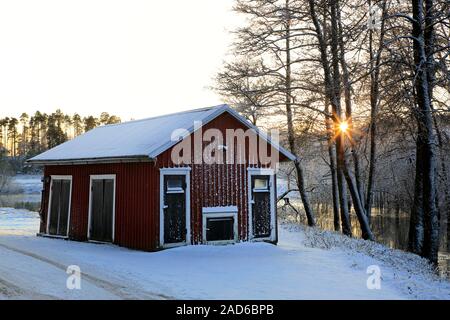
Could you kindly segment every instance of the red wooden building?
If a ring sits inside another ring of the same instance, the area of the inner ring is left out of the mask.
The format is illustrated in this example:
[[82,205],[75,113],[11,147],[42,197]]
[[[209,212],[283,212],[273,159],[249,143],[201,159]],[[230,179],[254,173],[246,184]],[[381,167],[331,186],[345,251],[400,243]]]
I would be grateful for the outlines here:
[[84,241],[111,242],[121,246],[149,251],[181,245],[207,243],[229,243],[241,241],[277,241],[276,208],[276,169],[278,162],[294,160],[294,156],[274,142],[231,108],[225,105],[195,110],[158,117],[99,127],[28,160],[29,164],[44,165],[43,201],[41,207],[40,235]]

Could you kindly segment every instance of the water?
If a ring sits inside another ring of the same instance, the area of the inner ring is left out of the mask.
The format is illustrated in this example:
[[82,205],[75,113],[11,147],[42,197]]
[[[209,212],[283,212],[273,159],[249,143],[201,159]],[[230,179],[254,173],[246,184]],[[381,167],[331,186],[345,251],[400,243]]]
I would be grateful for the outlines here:
[[[373,215],[371,223],[371,227],[377,241],[391,248],[398,249],[406,251],[408,246],[409,218],[409,214],[385,210],[373,210]],[[439,256],[439,272],[442,277],[446,277],[450,279],[450,255],[448,251],[446,234],[447,230],[447,226],[446,221],[441,221],[441,238]],[[316,214],[317,224],[321,229],[334,231],[334,221],[333,214],[324,206],[318,206],[319,210],[316,210]],[[358,221],[356,215],[351,214],[352,232],[355,237],[361,237],[361,233]],[[280,207],[279,213],[282,218],[283,214],[291,216],[289,218],[296,220],[301,223],[306,223],[304,216],[295,217],[292,210],[284,210]],[[295,199],[291,199],[291,203],[293,203],[296,208],[300,208],[299,203],[296,203]]]
[[25,209],[32,211],[39,211],[40,207],[41,197],[41,191],[42,187],[41,176],[37,175],[16,175],[8,186],[0,196],[0,207],[6,208]]

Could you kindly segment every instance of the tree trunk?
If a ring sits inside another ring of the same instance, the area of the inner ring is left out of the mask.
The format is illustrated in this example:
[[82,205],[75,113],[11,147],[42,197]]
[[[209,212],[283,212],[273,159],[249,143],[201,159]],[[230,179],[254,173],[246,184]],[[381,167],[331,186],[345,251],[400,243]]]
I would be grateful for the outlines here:
[[360,166],[360,162],[356,147],[356,143],[354,137],[353,123],[352,116],[352,107],[351,94],[352,88],[351,86],[349,73],[346,60],[345,59],[345,51],[343,39],[342,25],[341,20],[340,12],[339,8],[337,8],[335,16],[337,20],[338,35],[337,39],[339,50],[339,61],[342,71],[342,82],[344,90],[345,111],[346,119],[348,126],[348,133],[347,133],[350,137],[349,141],[354,164],[356,185],[361,199],[363,198],[363,193],[361,181]]
[[[412,0],[413,14],[413,36],[415,40],[413,42],[414,58],[416,69],[415,81],[416,99],[418,108],[416,115],[418,130],[418,135],[417,142],[422,150],[420,167],[422,176],[422,194],[424,222],[424,234],[423,241],[422,256],[427,258],[433,263],[437,265],[439,241],[439,223],[435,200],[436,194],[436,183],[435,179],[436,169],[436,160],[434,135],[433,130],[432,113],[428,73],[427,68],[429,68],[425,47],[428,40],[424,30],[423,21],[431,22],[424,18],[423,0]],[[427,16],[431,13],[432,0],[426,0],[427,8],[426,12]]]
[[[377,146],[376,142],[377,134],[377,119],[380,100],[379,89],[379,80],[381,60],[381,55],[383,50],[385,30],[385,19],[382,19],[381,25],[380,36],[378,43],[378,48],[376,53],[376,57],[374,57],[373,44],[373,29],[369,30],[369,53],[371,74],[370,75],[370,105],[371,109],[370,116],[370,144],[369,167],[365,208],[366,214],[370,224],[372,214],[371,213],[373,201],[373,192],[375,185],[375,178],[377,166]],[[383,1],[382,8],[382,15],[385,16],[386,6],[386,1]]]
[[348,164],[344,163],[344,172],[347,184],[348,185],[352,200],[354,209],[358,219],[360,226],[362,234],[362,239],[374,241],[375,239],[366,216],[363,204],[361,200],[357,186],[355,182],[348,169]]
[[[331,24],[331,45],[333,76],[333,82],[334,82],[337,106],[336,111],[336,119],[335,124],[337,140],[338,158],[338,166],[342,171],[351,195],[352,202],[360,224],[363,239],[368,240],[375,240],[369,225],[361,198],[361,193],[356,182],[349,169],[348,166],[345,150],[345,133],[338,130],[339,123],[342,122],[339,97],[340,93],[340,83],[341,83],[339,66],[346,67],[345,60],[342,64],[342,45],[339,41],[340,32],[339,31],[339,8],[338,1],[334,1],[330,3]],[[346,95],[346,100],[347,112],[351,112],[350,90],[349,83],[345,84],[344,82],[344,88]],[[346,78],[344,75],[344,81],[348,81],[348,73]],[[341,46],[341,54],[340,56],[339,49]],[[340,199],[346,201],[348,199]]]
[[[315,8],[314,0],[309,0],[309,10],[315,29],[319,45],[318,48],[320,52],[321,62],[323,68],[325,81],[325,89],[326,95],[332,106],[333,128],[333,133],[337,132],[339,123],[341,110],[340,109],[339,84],[332,77],[327,49],[327,41],[325,41],[321,26]],[[342,228],[342,232],[346,235],[351,236],[351,229],[349,212],[348,211],[345,181],[342,168],[344,150],[343,145],[338,138],[336,144],[337,174],[341,218]],[[339,77],[339,71],[335,76]]]
[[[429,86],[428,87],[429,97],[430,101],[433,101],[433,93],[435,78],[436,67],[433,53],[435,48],[434,21],[435,13],[433,0],[426,0],[425,3],[426,12],[424,37],[425,35],[425,50],[428,61],[427,62],[427,74]],[[447,224],[447,250],[450,250],[450,187],[447,172],[448,172],[446,163],[444,147],[444,143],[441,130],[435,115],[432,113],[433,122],[435,127],[439,151],[441,168],[441,183],[443,190],[444,199],[443,212],[446,212]],[[439,213],[439,199],[436,195],[436,207]],[[433,112],[434,110],[432,103],[430,102],[430,107]]]
[[345,137],[339,133],[339,125],[342,121],[342,114],[340,98],[340,90],[341,80],[339,67],[340,63],[339,57],[338,22],[337,13],[338,9],[337,1],[335,1],[330,4],[331,19],[331,39],[332,67],[333,71],[332,84],[334,97],[331,99],[333,108],[335,137],[337,137],[336,141],[337,161],[337,168],[338,184],[340,196],[341,214],[343,234],[351,235],[351,229],[347,199],[347,189],[345,185],[345,172],[346,168],[345,147]]
[[342,230],[343,234],[352,237],[352,232],[350,218],[349,203],[348,205],[347,187],[345,182],[345,178],[343,169],[345,165],[344,163],[344,159],[341,155],[344,153],[343,146],[343,142],[337,142],[342,139],[338,137],[336,143],[337,165],[337,180],[338,184],[339,198],[341,217]]
[[436,131],[436,136],[437,136],[439,152],[440,157],[441,173],[440,175],[441,179],[441,183],[443,190],[443,212],[446,212],[447,224],[447,250],[450,251],[450,187],[448,179],[448,172],[445,155],[444,143],[441,130],[436,118],[433,113],[433,120]]
[[[288,17],[286,25],[286,75],[285,79],[286,95],[286,110],[288,130],[288,139],[290,150],[296,157],[296,159],[294,163],[297,174],[297,184],[302,201],[309,226],[315,226],[316,224],[314,214],[306,191],[305,184],[304,171],[296,152],[295,138],[295,134],[293,122],[292,102],[291,91],[292,83],[291,74],[290,29],[290,20]],[[289,8],[289,0],[286,0],[286,9]]]
[[[331,174],[332,190],[333,214],[334,230],[338,232],[341,230],[340,207],[339,203],[340,200],[339,195],[340,197],[338,182],[337,168],[336,149],[336,145],[334,139],[334,134],[333,119],[328,117],[330,113],[330,102],[329,97],[325,93],[325,111],[327,116],[325,118],[325,124],[327,132],[328,146],[328,153],[330,161],[330,165],[329,165]],[[323,13],[323,25],[326,25],[327,16],[325,10]],[[326,28],[324,28],[323,33],[324,42],[328,41],[327,40],[327,35]],[[350,229],[349,223],[345,223],[345,227],[347,234]]]
[[[337,176],[336,152],[334,143],[333,138],[333,132],[332,127],[330,124],[330,119],[326,117],[325,122],[328,138],[328,152],[330,163],[329,167],[331,172],[332,192],[333,211],[334,231],[340,231],[339,201],[338,179]],[[329,114],[329,106],[328,99],[325,99],[325,108],[326,114]]]
[[421,140],[423,135],[421,126],[418,126],[418,130],[416,144],[415,178],[414,189],[414,197],[413,206],[411,210],[410,224],[409,233],[408,250],[414,253],[421,255],[422,253],[424,237],[424,221],[423,194],[423,175],[421,165],[423,161],[423,143]]

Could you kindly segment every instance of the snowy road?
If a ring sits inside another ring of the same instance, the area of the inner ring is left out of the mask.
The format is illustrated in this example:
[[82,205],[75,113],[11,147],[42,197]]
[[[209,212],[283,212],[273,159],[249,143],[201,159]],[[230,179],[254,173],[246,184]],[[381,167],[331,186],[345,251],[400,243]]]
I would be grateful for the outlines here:
[[[226,246],[192,246],[150,253],[129,250],[111,245],[101,245],[44,238],[34,236],[38,225],[38,215],[26,211],[0,208],[0,299],[221,299],[407,299],[414,298],[437,299],[450,299],[450,286],[448,282],[440,282],[424,277],[411,278],[410,274],[383,264],[383,262],[361,254],[345,252],[337,249],[329,250],[308,247],[303,244],[304,233],[284,227],[280,229],[280,246],[261,243],[248,243]],[[81,268],[81,290],[70,290],[66,288],[66,268],[72,264]],[[380,290],[368,290],[367,285],[367,266],[380,265],[382,281]]]
[[0,244],[0,297],[12,299],[75,299],[79,298],[94,299],[98,298],[115,299],[120,299],[120,297],[112,294],[108,291],[87,281],[85,284],[85,289],[83,293],[79,291],[66,289],[66,284],[67,275],[63,266],[43,259],[37,255],[31,254],[16,250],[2,244]]
[[[349,298],[356,299],[373,298],[397,299],[401,296],[387,290],[376,292],[367,290],[365,273],[358,275],[350,269],[343,273],[345,266],[342,261],[335,261],[326,274],[317,272],[317,265],[328,265],[332,256],[317,257],[313,252],[304,252],[300,261],[296,246],[287,246],[281,249],[267,244],[245,245],[217,248],[184,248],[172,250],[178,252],[142,253],[130,251],[110,246],[74,243],[58,240],[24,237],[0,237],[0,283],[4,283],[5,292],[0,291],[6,298],[111,299],[156,299],[167,298],[162,292],[178,290],[172,293],[178,298],[221,298],[225,299],[282,298],[302,298],[306,299],[319,298]],[[66,290],[66,269],[69,264],[80,265],[82,272],[82,290]],[[157,288],[159,295],[146,292],[143,288]],[[109,259],[117,260],[108,267]],[[30,252],[22,248],[29,247]],[[91,260],[95,255],[97,260]],[[341,292],[345,287],[346,293]]]
[[[51,260],[41,255],[15,248],[11,246],[0,243],[0,299],[3,294],[6,298],[15,299],[163,299],[168,298],[163,296],[146,292],[138,291],[133,288],[129,288],[125,283],[116,282],[112,283],[85,273],[82,274],[83,284],[81,290],[71,290],[67,289],[66,283],[68,275],[66,272],[67,266]],[[11,268],[11,263],[15,264],[15,268]]]

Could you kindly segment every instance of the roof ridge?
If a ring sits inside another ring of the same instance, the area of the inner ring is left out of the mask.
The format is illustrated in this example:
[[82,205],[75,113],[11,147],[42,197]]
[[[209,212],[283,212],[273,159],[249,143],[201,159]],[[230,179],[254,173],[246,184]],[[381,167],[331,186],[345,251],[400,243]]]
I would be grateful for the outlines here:
[[228,106],[227,104],[223,104],[219,105],[208,107],[186,110],[167,114],[156,116],[139,119],[127,121],[119,123],[104,125],[96,128],[102,128],[116,126],[140,122],[167,117],[172,116],[186,114],[190,113],[199,112],[215,109],[217,109]]

